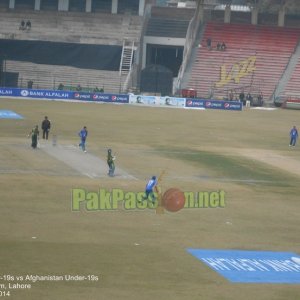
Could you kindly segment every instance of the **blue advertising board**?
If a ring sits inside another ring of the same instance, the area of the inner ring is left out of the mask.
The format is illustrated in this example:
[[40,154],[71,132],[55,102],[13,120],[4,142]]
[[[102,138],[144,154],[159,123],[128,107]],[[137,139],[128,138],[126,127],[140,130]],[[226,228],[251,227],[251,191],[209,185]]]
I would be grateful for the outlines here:
[[70,99],[72,92],[64,91],[43,90],[39,90],[23,89],[17,89],[15,92],[20,94],[18,96],[22,97],[31,98],[35,98],[54,99]]
[[44,90],[25,89],[13,88],[1,88],[0,91],[0,96],[20,97],[23,98],[34,98],[53,99],[71,99],[73,92],[64,91]]
[[167,97],[153,96],[137,95],[113,94],[95,93],[71,91],[47,90],[22,89],[16,88],[0,88],[0,97],[17,97],[33,99],[70,100],[96,102],[118,103],[123,104],[134,104],[150,106],[158,106],[181,107],[189,108],[208,109],[234,110],[241,111],[242,109],[242,103],[237,101],[232,101],[210,100],[190,98],[183,98]]
[[21,89],[17,88],[0,88],[0,96],[19,97],[23,98],[38,99],[68,100],[87,101],[99,102],[120,103],[129,103],[129,95],[110,94],[96,93],[69,91],[47,90]]
[[191,98],[187,98],[186,101],[185,107],[188,108],[192,108],[211,109],[232,110],[242,110],[242,103],[237,101],[233,101],[213,100],[197,99]]
[[255,251],[233,250],[192,249],[187,249],[187,252],[191,254],[231,282],[242,283],[266,283],[289,284],[300,284],[300,256],[292,252]]

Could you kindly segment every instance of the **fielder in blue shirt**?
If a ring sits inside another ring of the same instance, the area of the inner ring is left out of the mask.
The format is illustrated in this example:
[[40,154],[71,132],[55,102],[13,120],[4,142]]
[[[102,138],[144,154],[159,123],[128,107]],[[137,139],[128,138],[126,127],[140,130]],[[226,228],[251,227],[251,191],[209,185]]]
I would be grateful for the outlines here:
[[143,200],[147,200],[149,197],[150,196],[153,203],[154,203],[156,199],[154,194],[153,189],[157,184],[157,180],[156,176],[152,176],[152,177],[148,182],[145,189],[145,197],[144,195]]
[[290,142],[289,146],[295,146],[296,144],[296,143],[298,136],[298,132],[296,126],[293,126],[293,127],[290,132]]
[[86,152],[85,143],[86,143],[86,139],[88,135],[87,127],[85,125],[83,128],[78,134],[80,138],[80,142],[79,147],[81,147],[84,152]]

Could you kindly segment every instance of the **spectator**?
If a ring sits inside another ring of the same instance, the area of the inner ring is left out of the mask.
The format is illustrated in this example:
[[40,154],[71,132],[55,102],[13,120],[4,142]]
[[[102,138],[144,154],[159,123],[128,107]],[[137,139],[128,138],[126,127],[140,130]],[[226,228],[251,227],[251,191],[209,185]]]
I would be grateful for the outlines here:
[[104,88],[101,88],[99,91],[100,93],[104,93]]
[[63,90],[64,88],[64,86],[61,82],[58,87],[58,90]]
[[27,20],[26,24],[26,28],[24,29],[29,30],[31,29],[31,21],[29,20]]
[[250,103],[250,105],[252,105],[253,99],[252,95],[251,95],[249,91],[246,97],[246,101],[249,101]]
[[221,45],[219,41],[217,44],[217,48],[216,48],[219,52],[221,49]]
[[234,94],[232,89],[229,94],[229,101],[234,101]]
[[243,103],[244,106],[246,104],[244,91],[242,90],[240,94],[239,95],[239,101]]
[[212,43],[211,38],[207,38],[206,42],[208,50],[209,49],[210,50],[211,49],[211,45]]
[[263,95],[261,91],[260,93],[257,97],[258,103],[259,106],[263,106]]
[[24,30],[25,28],[25,22],[26,21],[22,20],[19,27],[19,30]]
[[82,88],[80,84],[78,84],[76,88],[76,91],[82,91]]
[[27,87],[28,89],[32,89],[33,85],[33,81],[30,79],[27,83]]
[[99,87],[95,87],[93,91],[94,92],[99,92],[101,91],[97,88]]
[[225,43],[223,42],[221,46],[221,50],[224,51],[228,48],[227,47]]

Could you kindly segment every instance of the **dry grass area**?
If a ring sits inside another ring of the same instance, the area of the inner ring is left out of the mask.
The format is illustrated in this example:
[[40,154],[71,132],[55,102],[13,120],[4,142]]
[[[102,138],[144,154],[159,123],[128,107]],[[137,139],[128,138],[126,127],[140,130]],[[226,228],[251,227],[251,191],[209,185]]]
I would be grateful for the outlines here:
[[[95,275],[99,277],[98,281],[33,282],[30,290],[13,290],[11,299],[73,299],[172,299],[245,300],[299,300],[300,285],[232,284],[186,252],[186,248],[260,250],[300,252],[299,232],[300,192],[299,181],[300,147],[289,148],[289,130],[299,119],[298,111],[281,110],[269,111],[247,110],[240,112],[218,111],[203,111],[138,107],[102,104],[62,103],[50,101],[10,100],[0,99],[0,109],[12,110],[24,116],[23,120],[0,120],[0,170],[1,212],[0,253],[1,275]],[[177,187],[185,191],[225,191],[226,208],[220,209],[184,209],[179,212],[158,215],[151,209],[126,211],[122,207],[112,211],[89,211],[71,212],[71,191],[74,187],[96,192],[101,188],[108,189],[117,188],[135,192],[143,190],[147,179],[153,175],[159,175],[164,169],[166,174],[162,182],[162,188]],[[84,124],[89,128],[88,152],[104,160],[107,148],[112,148],[117,156],[116,165],[138,179],[136,180],[113,178],[89,178],[46,153],[43,149],[32,150],[27,134],[35,124],[40,124],[46,114],[54,125],[49,138],[56,134],[60,145],[78,145],[77,133]]]

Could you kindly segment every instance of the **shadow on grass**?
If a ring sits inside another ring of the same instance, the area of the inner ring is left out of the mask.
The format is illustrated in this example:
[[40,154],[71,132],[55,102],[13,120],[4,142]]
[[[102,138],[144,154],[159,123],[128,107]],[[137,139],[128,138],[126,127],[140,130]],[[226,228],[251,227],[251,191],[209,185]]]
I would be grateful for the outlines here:
[[[162,156],[166,156],[169,158],[178,159],[189,163],[200,168],[208,169],[210,174],[216,179],[223,181],[235,181],[242,184],[260,184],[280,187],[287,187],[294,186],[297,181],[297,178],[282,171],[272,168],[265,164],[253,160],[238,156],[222,155],[211,152],[190,150],[179,148],[162,148],[157,149]],[[205,177],[209,180],[209,175]]]

